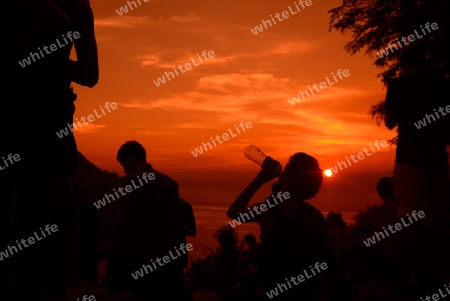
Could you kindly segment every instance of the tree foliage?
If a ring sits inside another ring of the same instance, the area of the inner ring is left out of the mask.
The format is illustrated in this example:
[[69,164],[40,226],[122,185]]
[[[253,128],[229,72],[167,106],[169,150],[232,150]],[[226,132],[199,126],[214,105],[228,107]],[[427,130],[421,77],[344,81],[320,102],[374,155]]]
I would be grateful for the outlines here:
[[[383,71],[378,75],[385,84],[389,79],[397,76],[405,57],[406,50],[417,54],[425,59],[432,70],[445,76],[450,76],[450,65],[449,61],[450,51],[450,1],[446,0],[343,0],[342,5],[329,10],[330,17],[329,30],[336,30],[344,34],[349,33],[352,38],[345,46],[344,50],[352,55],[364,51],[364,54],[374,58],[374,64]],[[384,50],[391,45],[398,45],[397,41],[402,41],[401,39],[416,32],[423,37],[407,44],[400,42],[401,47],[394,51],[390,51],[388,55],[378,55],[380,50]],[[383,105],[384,101],[373,104],[368,113],[376,122],[379,127],[385,115]],[[438,24],[438,28],[424,35],[421,29],[428,22]],[[392,144],[396,144],[398,136],[388,141]]]
[[[364,54],[374,57],[377,52],[395,43],[403,37],[413,34],[415,30],[424,37],[410,43],[406,46],[402,43],[403,47],[383,57],[376,56],[374,64],[384,70],[379,75],[385,83],[390,78],[397,76],[400,66],[401,59],[405,49],[409,49],[423,54],[432,66],[448,75],[450,70],[448,60],[450,53],[450,45],[446,45],[450,38],[449,31],[450,1],[446,0],[343,0],[343,4],[330,10],[330,30],[337,30],[343,33],[350,33],[353,39],[345,45],[344,50],[352,55],[364,50]],[[424,35],[420,28],[428,22],[436,22],[440,28]]]

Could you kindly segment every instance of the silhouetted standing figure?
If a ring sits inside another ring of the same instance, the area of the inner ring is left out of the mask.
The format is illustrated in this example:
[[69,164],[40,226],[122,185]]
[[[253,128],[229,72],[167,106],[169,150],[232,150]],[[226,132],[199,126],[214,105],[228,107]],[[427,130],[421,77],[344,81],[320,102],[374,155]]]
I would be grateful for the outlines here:
[[[55,224],[59,231],[57,236],[49,237],[15,253],[7,260],[10,265],[9,285],[10,295],[8,300],[39,300],[45,273],[45,265],[52,263],[46,258],[51,257],[61,259],[56,264],[65,269],[65,273],[61,274],[58,283],[54,283],[54,293],[61,299],[65,297],[69,282],[72,290],[80,285],[79,272],[79,231],[77,209],[72,187],[72,179],[76,171],[76,158],[77,150],[73,132],[61,139],[55,134],[73,122],[75,95],[71,87],[71,81],[91,87],[95,85],[98,79],[97,53],[93,28],[93,17],[88,1],[83,0],[61,1],[39,0],[34,1],[28,0],[11,1],[7,0],[4,7],[8,12],[2,21],[8,23],[1,28],[1,61],[2,69],[7,75],[2,82],[2,91],[11,98],[1,104],[11,117],[7,123],[1,120],[2,138],[2,156],[10,153],[20,155],[21,161],[16,165],[17,171],[15,184],[8,189],[13,189],[14,200],[11,217],[12,227],[9,239],[10,247],[17,240],[27,239],[36,231],[48,224]],[[77,62],[71,62],[69,58],[73,44],[68,35],[77,31],[81,37],[75,41],[75,49],[78,57]],[[47,246],[58,246],[54,248],[47,249]]]
[[373,256],[366,266],[368,267],[371,280],[397,282],[402,284],[405,280],[405,266],[401,265],[403,259],[401,238],[404,233],[400,232],[394,235],[386,235],[383,231],[390,225],[394,225],[400,221],[396,216],[397,212],[397,207],[394,202],[392,177],[381,177],[376,186],[377,191],[380,198],[383,202],[380,206],[375,206],[366,212],[358,219],[359,221],[353,229],[348,238],[347,242],[352,244],[356,242],[360,246],[367,243],[367,239],[372,237],[376,232],[376,237],[381,239],[376,244],[369,247],[365,245],[364,249],[369,255]]
[[[443,124],[449,122],[450,116],[446,116],[445,107],[450,104],[449,91],[449,84],[443,75],[432,71],[424,53],[418,49],[411,48],[404,51],[401,58],[401,76],[393,79],[388,82],[385,104],[385,124],[390,130],[398,125],[398,140],[393,178],[393,187],[395,200],[398,204],[397,217],[404,217],[414,211],[424,210],[426,217],[426,221],[436,224],[445,224],[449,219],[447,183],[448,179],[448,157],[445,146],[446,140]],[[426,263],[423,258],[426,257],[424,229],[421,220],[404,229],[409,252],[407,254],[410,264],[415,270],[413,276],[417,285],[423,288],[430,285],[431,278],[427,270],[436,264]],[[434,277],[438,273],[432,273]]]
[[260,283],[261,276],[260,265],[260,252],[261,246],[256,240],[255,236],[252,234],[246,234],[244,237],[244,241],[241,246],[247,246],[242,252],[240,264],[240,269],[243,285],[246,290],[253,294],[253,292],[257,290]]
[[328,227],[330,238],[332,251],[334,259],[337,261],[342,254],[342,251],[347,234],[346,222],[343,219],[341,213],[331,212],[327,215],[326,219]]
[[[106,272],[108,284],[114,294],[123,293],[128,293],[138,300],[163,300],[168,295],[174,275],[178,275],[180,266],[184,263],[185,258],[180,256],[161,266],[152,267],[151,262],[155,262],[165,256],[176,247],[180,246],[184,233],[183,217],[177,182],[166,175],[155,170],[146,160],[146,152],[143,146],[135,141],[129,141],[122,145],[117,154],[117,159],[124,169],[126,176],[124,184],[132,185],[132,191],[119,197],[119,211],[117,217],[113,242]],[[144,267],[145,267],[144,275],[137,280],[131,275]]]
[[255,236],[252,234],[246,234],[244,237],[244,241],[247,246],[247,249],[243,252],[244,258],[244,270],[246,273],[249,272],[250,266],[254,269],[258,269],[260,265],[260,258],[259,260],[260,254],[260,245],[256,240]]
[[[303,153],[295,153],[280,175],[281,165],[270,157],[263,163],[262,168],[256,177],[229,208],[227,213],[228,217],[246,222],[258,222],[261,229],[261,263],[264,294],[274,289],[281,291],[276,298],[280,300],[318,300],[320,288],[320,276],[316,276],[302,283],[292,284],[289,288],[285,280],[300,275],[309,265],[313,265],[317,262],[324,262],[331,266],[332,257],[327,225],[324,217],[318,210],[305,201],[311,199],[319,192],[323,179],[322,172],[315,158]],[[261,186],[275,177],[279,177],[277,186],[272,187],[274,191],[280,189],[279,193],[266,199],[266,203],[257,203],[249,208],[248,205],[252,196]],[[266,206],[266,210],[260,210],[260,214],[256,214],[247,220],[243,218],[250,215],[250,209],[256,207],[263,208],[262,205]],[[263,296],[269,300],[268,295]],[[273,200],[276,195],[277,200]],[[281,194],[284,199],[280,198]]]
[[98,228],[97,211],[88,194],[82,189],[75,184],[74,189],[79,210],[80,229],[81,239],[80,241],[81,245],[81,265],[80,269],[81,279],[89,283],[94,284],[97,282],[98,274],[97,264],[98,256]]
[[[183,282],[184,284],[184,270],[187,265],[189,261],[189,257],[187,253],[182,255],[182,259],[177,261],[178,265],[178,270],[175,266],[172,280],[169,280],[169,301],[175,301],[180,300],[185,292]],[[186,236],[194,237],[197,235],[197,231],[196,222],[194,214],[192,207],[190,203],[181,198],[179,199],[180,203],[182,215],[182,220],[183,230],[180,234],[180,240],[179,244],[187,244]]]

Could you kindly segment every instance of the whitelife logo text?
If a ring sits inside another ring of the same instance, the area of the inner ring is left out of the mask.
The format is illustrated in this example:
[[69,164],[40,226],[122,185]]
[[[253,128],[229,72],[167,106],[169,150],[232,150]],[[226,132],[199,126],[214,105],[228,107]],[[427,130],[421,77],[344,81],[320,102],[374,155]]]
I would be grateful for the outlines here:
[[[203,154],[203,149],[206,151],[204,152],[208,151],[207,147],[208,145],[210,149],[212,149],[212,145],[208,142],[203,142],[203,145],[193,151],[191,151],[191,153],[194,157],[198,157],[199,154]],[[223,133],[221,137],[218,135],[216,135],[216,138],[210,137],[211,140],[214,145],[214,147],[217,147],[215,140],[221,144],[230,139],[230,137],[227,133]],[[249,129],[253,127],[252,123],[249,121],[245,122],[245,126],[243,121],[241,121],[239,125],[244,132],[245,132],[246,128]],[[228,130],[231,135],[231,138],[236,137],[240,132],[239,128],[234,124],[237,133],[238,134],[234,135],[233,134],[230,127]],[[222,136],[223,141],[219,140]]]
[[[189,243],[185,245],[185,243],[181,244],[179,248],[175,247],[174,248],[176,252],[178,255],[178,257],[173,254],[172,250],[168,251],[169,255],[164,256],[161,258],[156,258],[155,260],[161,268],[164,264],[168,263],[172,260],[174,260],[182,256],[180,253],[185,254],[193,250],[193,246]],[[143,277],[150,272],[152,272],[158,268],[153,259],[151,260],[151,264],[147,265],[143,264],[141,269],[136,271],[135,273],[131,273],[131,276],[136,280],[137,280],[142,277]]]
[[[375,244],[376,242],[389,236],[389,232],[387,231],[386,227],[382,226],[384,233],[382,232],[377,232],[375,231],[374,235],[363,241],[364,244],[368,247]],[[402,223],[397,223],[393,226],[389,224],[388,228],[392,235],[393,234],[403,229],[402,226],[406,227],[410,225],[414,222],[409,215],[408,213],[407,216],[410,222],[410,224],[404,221],[403,217],[400,219]],[[422,218],[426,217],[425,216],[425,212],[423,211],[418,211],[420,212],[413,211],[412,214],[411,214],[415,221],[419,221],[417,217]]]
[[[341,162],[337,161],[337,163],[334,167],[330,167],[333,173],[334,174],[338,173],[338,166],[342,171],[342,165],[346,168],[347,168],[347,164],[343,161]],[[350,155],[350,157],[353,161],[355,163],[359,162],[359,161],[364,159],[366,157],[363,152],[359,152],[356,156],[359,160],[355,160],[355,155]],[[380,149],[380,145],[384,148],[388,146],[388,144],[386,140],[382,140],[380,143],[377,139],[374,143],[374,145],[379,151]],[[370,142],[369,145],[372,149],[373,153],[367,151],[366,147],[364,147],[365,154],[370,157],[374,152],[375,154],[375,150],[371,144]],[[345,157],[350,167],[352,165],[350,160],[347,155]]]
[[[332,71],[332,75],[335,82],[331,82],[327,75],[327,77],[325,78],[327,82],[322,82],[318,85],[314,83],[312,89],[310,85],[308,85],[309,91],[311,92],[311,96],[307,91],[301,91],[300,89],[299,94],[292,98],[287,101],[293,106],[295,103],[299,103],[301,102],[300,98],[300,94],[302,96],[302,100],[305,100],[305,94],[307,98],[311,97],[313,94],[314,96],[313,87],[316,92],[319,92],[333,85],[338,82],[336,76]],[[336,73],[340,80],[344,80],[342,76],[346,77],[350,76],[350,74],[349,70],[345,69],[342,72],[340,68]],[[317,87],[320,86],[320,89]]]
[[[56,132],[56,135],[61,139],[66,136],[68,136],[72,131],[73,133],[73,129],[77,130],[82,127],[82,126],[80,122],[77,117],[76,120],[77,124],[73,123],[72,125],[68,123],[66,127],[58,132]],[[88,115],[87,120],[89,122],[85,122],[86,118],[83,116],[80,118],[84,125],[88,125],[87,124],[95,121],[96,117],[100,118],[106,115],[106,114],[102,106],[100,104],[101,113],[102,111],[103,115],[99,115],[96,110],[95,108],[94,110],[95,116],[92,114]],[[113,102],[111,104],[108,102],[104,105],[108,113],[112,110],[116,110],[118,107],[117,103]]]
[[[121,15],[128,13],[128,7],[130,8],[130,10],[133,10],[132,3],[137,9],[138,5],[137,6],[136,2],[137,1],[141,7],[142,4],[140,0],[133,1],[127,1],[127,4],[128,5],[126,5],[117,10],[116,11],[119,16],[123,16]],[[146,3],[150,0],[142,0],[142,1]]]
[[70,30],[67,34],[67,38],[71,41],[69,42],[67,41],[65,36],[63,34],[62,36],[65,43],[66,44],[61,44],[58,37],[58,39],[56,39],[56,44],[52,43],[49,47],[44,45],[42,51],[40,47],[38,47],[38,52],[39,52],[41,56],[37,53],[30,52],[30,55],[26,58],[21,61],[18,62],[22,68],[24,68],[29,65],[31,65],[32,61],[35,62],[38,60],[43,58],[44,56],[43,50],[44,50],[46,54],[50,54],[55,51],[68,45],[75,41],[72,39],[79,39],[81,34],[77,31],[76,31],[72,33]]
[[[269,208],[272,208],[278,205],[278,201],[273,194],[271,196],[275,204],[271,204],[269,198],[266,198],[265,203],[266,204],[259,204],[259,207],[255,205],[251,208],[249,206],[248,211],[250,213],[251,217],[246,213],[241,213],[240,212],[239,217],[237,217],[231,221],[228,222],[231,227],[234,228],[244,222],[244,223],[249,221],[250,220],[255,217],[255,216],[252,211],[252,210],[258,215],[265,211]],[[277,193],[277,197],[281,203],[285,200],[289,200],[290,196],[289,192],[281,192],[281,191]]]
[[[397,37],[395,42],[392,43],[394,44],[389,43],[387,47],[379,52],[377,52],[377,54],[380,59],[390,54],[389,49],[393,54],[394,52],[393,46],[394,48],[395,46],[395,51],[399,49],[397,45],[401,48],[403,48],[402,43],[399,42]],[[417,32],[417,30],[414,30],[414,34],[410,34],[407,38],[403,37],[401,39],[405,46],[412,42],[413,42],[417,39],[420,39],[424,37]],[[432,23],[428,22],[425,25],[426,30],[427,28],[428,33],[431,33],[430,26],[432,30],[436,30],[439,28],[437,23],[435,22]],[[420,26],[423,34],[426,36],[427,34],[421,24]]]
[[[302,11],[307,7],[311,6],[313,4],[312,0],[308,0],[304,1],[303,0],[299,0],[297,5],[297,2],[293,2],[297,10],[292,10],[291,6],[288,6],[289,10],[289,13],[288,11],[284,11],[280,14],[281,13],[276,13],[275,16],[280,22]],[[275,26],[277,24],[273,16],[271,15],[270,15],[272,21],[271,23],[270,20],[261,20],[262,22],[260,25],[250,29],[253,34],[256,35],[263,32],[263,24],[266,30],[267,29],[268,29],[267,25],[268,23],[271,28],[272,26],[272,22]],[[300,10],[299,4],[303,8],[301,9]],[[281,18],[280,17],[281,14]]]
[[[117,198],[115,198],[113,194],[104,194],[105,197],[98,201],[93,203],[96,208],[99,209],[103,207],[108,203],[105,202],[111,203],[111,201],[114,201],[122,196],[124,196],[128,193],[130,193],[135,189],[142,187],[144,184],[141,180],[140,176],[137,176],[136,180],[137,179],[141,185],[140,186],[135,184],[134,179],[130,181],[132,185],[126,185],[125,188],[119,187],[118,190],[120,192],[121,196],[120,196],[114,187],[113,191]],[[153,181],[155,178],[155,174],[153,173],[148,173],[146,172],[142,174],[142,178],[145,182],[145,184],[149,183],[149,181]],[[127,192],[123,192],[124,189]]]
[[[158,78],[152,82],[158,87],[162,86],[161,85],[166,83],[166,77],[169,82],[171,79],[175,79],[175,76],[173,72],[169,71],[165,71],[165,72],[162,77]],[[183,67],[180,63],[176,69],[175,65],[172,67],[176,75],[178,76],[180,75],[177,70],[178,69],[181,73],[185,73],[193,68],[190,62],[188,62],[183,65],[186,70],[183,70]],[[204,50],[201,56],[207,61],[209,57],[210,59],[215,57],[215,53],[211,50],[207,52],[208,58],[206,55],[206,50]],[[198,53],[197,56],[199,60],[199,64],[196,64],[195,59],[191,58],[192,63],[194,67],[199,66],[203,63],[203,61]],[[169,77],[172,76],[172,78]]]

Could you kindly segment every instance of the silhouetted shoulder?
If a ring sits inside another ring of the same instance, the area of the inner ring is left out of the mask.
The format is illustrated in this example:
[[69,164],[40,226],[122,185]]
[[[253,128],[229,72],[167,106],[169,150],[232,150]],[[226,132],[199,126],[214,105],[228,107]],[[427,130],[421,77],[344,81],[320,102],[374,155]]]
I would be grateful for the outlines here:
[[301,215],[307,224],[311,223],[312,225],[319,226],[325,229],[329,228],[327,226],[326,219],[322,213],[316,208],[310,204],[306,202],[303,202],[301,207],[299,210],[301,211]]
[[308,216],[313,216],[317,218],[319,218],[325,221],[326,220],[323,214],[315,207],[309,203],[307,202],[302,202],[302,205],[300,210],[307,213]]
[[[260,202],[247,206],[250,208],[259,208],[260,214],[257,214],[250,218],[249,221],[257,222],[258,221],[262,218],[266,216],[271,216],[270,210],[271,210],[267,203],[265,202]],[[264,205],[267,209],[264,211],[260,208],[264,208]]]
[[169,189],[173,189],[177,191],[178,191],[179,187],[179,185],[175,180],[163,173],[154,170],[152,171],[155,175],[155,180],[159,185],[163,185],[165,187]]

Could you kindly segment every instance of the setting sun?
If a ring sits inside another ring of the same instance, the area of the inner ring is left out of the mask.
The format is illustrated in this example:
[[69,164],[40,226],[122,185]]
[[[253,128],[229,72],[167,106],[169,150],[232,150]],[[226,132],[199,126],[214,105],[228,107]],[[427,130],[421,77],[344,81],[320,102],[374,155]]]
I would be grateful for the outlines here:
[[330,177],[334,174],[333,173],[330,169],[327,169],[324,171],[324,175],[327,177]]

